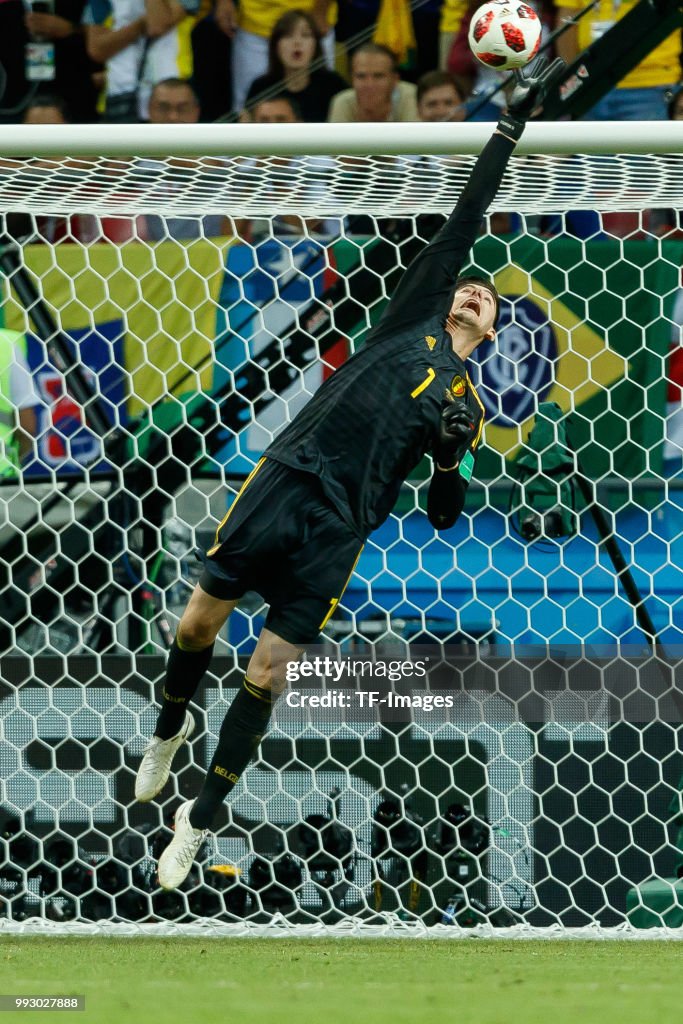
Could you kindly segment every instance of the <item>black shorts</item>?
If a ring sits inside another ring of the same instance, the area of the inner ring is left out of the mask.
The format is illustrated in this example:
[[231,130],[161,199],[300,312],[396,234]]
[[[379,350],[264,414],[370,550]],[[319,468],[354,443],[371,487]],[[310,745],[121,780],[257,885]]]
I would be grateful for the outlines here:
[[270,459],[262,458],[245,482],[217,531],[215,543],[204,556],[204,570],[198,584],[206,593],[219,600],[238,600],[247,591],[257,591],[270,606],[265,626],[291,644],[306,645],[315,641],[336,608],[360,555],[363,545],[325,496],[319,480],[312,474],[295,470]]

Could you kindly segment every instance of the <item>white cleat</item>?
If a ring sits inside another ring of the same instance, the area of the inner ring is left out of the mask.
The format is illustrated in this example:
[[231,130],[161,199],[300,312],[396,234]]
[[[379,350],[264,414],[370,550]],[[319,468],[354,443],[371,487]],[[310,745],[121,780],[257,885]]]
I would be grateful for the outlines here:
[[149,802],[162,790],[168,779],[175,754],[182,744],[189,739],[195,728],[195,722],[191,713],[186,711],[183,727],[177,735],[167,740],[163,740],[158,737],[153,736],[145,751],[136,777],[135,788],[135,795],[137,802]]
[[194,801],[186,801],[179,806],[175,815],[174,836],[171,842],[161,855],[158,865],[158,878],[160,887],[165,890],[171,890],[180,886],[189,873],[198,852],[210,831],[206,829],[194,829],[190,823],[189,816]]

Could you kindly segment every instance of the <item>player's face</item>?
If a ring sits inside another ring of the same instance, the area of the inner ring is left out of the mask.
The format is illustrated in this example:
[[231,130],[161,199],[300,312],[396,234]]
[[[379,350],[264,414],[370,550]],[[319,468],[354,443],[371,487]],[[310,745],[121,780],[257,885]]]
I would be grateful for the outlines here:
[[675,103],[673,108],[672,117],[673,120],[683,120],[683,90],[678,95]]
[[461,287],[456,291],[449,319],[453,324],[470,337],[475,340],[493,339],[495,335],[494,323],[496,314],[496,304],[495,299],[491,291],[483,285],[472,283]]
[[297,71],[309,67],[313,59],[316,47],[315,37],[306,19],[301,19],[295,25],[291,33],[281,39],[277,45],[277,52],[285,71]]
[[465,116],[465,111],[461,104],[461,99],[453,85],[445,84],[428,90],[421,98],[418,108],[420,119],[425,122],[463,121]]
[[369,109],[389,103],[398,77],[394,71],[389,57],[382,53],[375,53],[361,52],[354,55],[352,63],[352,82],[360,107]]

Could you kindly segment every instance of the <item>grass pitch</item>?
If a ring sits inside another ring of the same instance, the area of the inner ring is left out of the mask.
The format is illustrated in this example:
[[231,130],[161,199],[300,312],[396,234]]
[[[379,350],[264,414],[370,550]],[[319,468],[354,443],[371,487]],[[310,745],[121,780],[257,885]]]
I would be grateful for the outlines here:
[[[0,938],[0,994],[83,994],[86,998],[85,1012],[60,1011],[58,1019],[90,1024],[276,1024],[401,1024],[436,1021],[478,1024],[673,1024],[683,1018],[683,944],[676,942],[640,941],[372,940],[93,938],[40,937]],[[51,1011],[10,1011],[6,1018],[46,1016]]]

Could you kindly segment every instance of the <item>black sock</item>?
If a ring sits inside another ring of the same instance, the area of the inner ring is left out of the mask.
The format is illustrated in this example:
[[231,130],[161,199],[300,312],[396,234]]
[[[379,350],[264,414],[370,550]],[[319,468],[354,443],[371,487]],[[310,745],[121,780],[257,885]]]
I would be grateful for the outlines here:
[[246,676],[243,685],[229,708],[220,730],[218,745],[203,785],[190,813],[189,819],[193,828],[212,828],[214,817],[235,785],[254,754],[267,728],[275,699],[270,691],[257,687]]
[[186,707],[195,694],[201,680],[208,668],[213,654],[213,645],[196,651],[181,649],[175,637],[168,656],[165,674],[161,689],[161,708],[154,734],[162,739],[169,739],[178,734],[184,722]]

